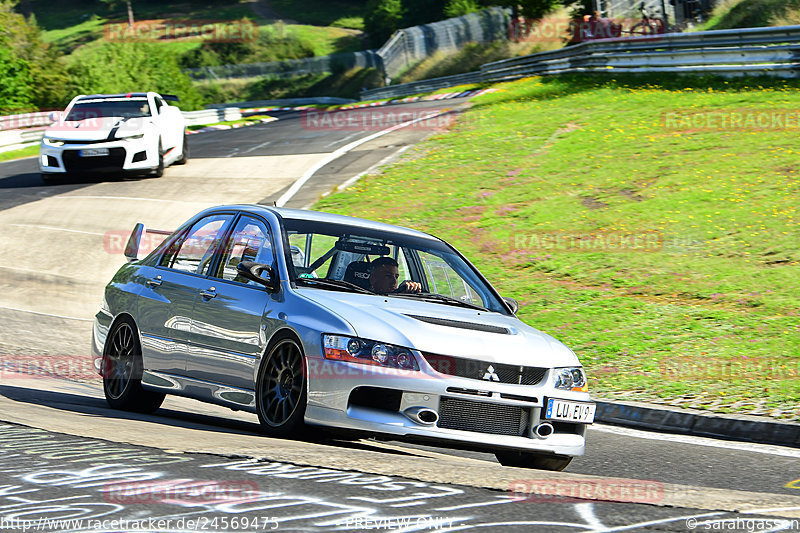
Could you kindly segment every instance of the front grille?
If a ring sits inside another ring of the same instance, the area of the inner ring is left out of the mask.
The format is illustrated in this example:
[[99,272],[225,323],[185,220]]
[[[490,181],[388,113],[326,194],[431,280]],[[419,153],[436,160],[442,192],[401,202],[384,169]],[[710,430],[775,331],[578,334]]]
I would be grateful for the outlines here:
[[424,358],[437,372],[452,376],[495,382],[511,384],[535,385],[541,382],[547,372],[548,368],[527,367],[482,361],[435,354],[423,353]]
[[91,157],[81,157],[78,150],[65,150],[62,155],[63,162],[66,170],[72,172],[92,171],[97,172],[103,171],[108,172],[122,170],[124,163],[126,153],[124,148],[118,147],[116,148],[109,148],[109,156]]
[[440,401],[437,426],[441,428],[492,434],[514,436],[524,436],[528,425],[529,413],[527,409],[519,407],[445,397],[441,397]]
[[106,138],[107,139],[89,140],[60,140],[65,144],[78,144],[82,145],[87,144],[108,143],[110,139]]

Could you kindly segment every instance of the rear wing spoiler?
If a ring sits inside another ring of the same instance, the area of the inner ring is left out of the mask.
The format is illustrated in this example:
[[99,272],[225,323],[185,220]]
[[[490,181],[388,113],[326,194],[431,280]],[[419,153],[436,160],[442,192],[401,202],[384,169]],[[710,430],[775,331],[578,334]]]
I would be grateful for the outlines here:
[[179,99],[177,95],[165,94],[161,94],[162,98],[166,101],[170,101],[179,102]]
[[166,236],[171,235],[173,231],[164,230],[148,229],[141,223],[137,223],[134,227],[131,233],[125,248],[124,254],[128,261],[131,262],[138,260],[143,238],[145,234],[161,235]]

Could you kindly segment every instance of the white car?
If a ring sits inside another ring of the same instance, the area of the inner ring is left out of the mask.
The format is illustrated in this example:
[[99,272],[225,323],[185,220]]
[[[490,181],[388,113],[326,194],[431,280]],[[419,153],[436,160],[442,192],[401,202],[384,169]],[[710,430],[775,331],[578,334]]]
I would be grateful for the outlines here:
[[39,164],[43,179],[48,183],[59,176],[77,174],[120,173],[161,176],[166,166],[185,163],[188,157],[184,118],[178,107],[166,104],[166,100],[178,101],[176,96],[140,92],[136,93],[105,95],[81,95],[74,98],[63,113],[56,113],[51,117],[56,122],[45,131],[40,148]]

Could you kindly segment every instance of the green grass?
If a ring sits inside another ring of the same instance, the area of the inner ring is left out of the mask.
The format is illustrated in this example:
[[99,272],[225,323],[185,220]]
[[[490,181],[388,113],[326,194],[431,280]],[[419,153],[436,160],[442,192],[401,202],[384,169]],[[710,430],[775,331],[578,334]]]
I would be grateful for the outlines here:
[[[125,12],[119,10],[111,11],[101,6],[95,6],[94,12],[69,2],[53,10],[46,10],[41,2],[35,2],[33,8],[43,29],[43,39],[61,53],[65,55],[74,54],[73,61],[81,61],[84,48],[92,49],[104,41],[107,24],[123,24],[127,21]],[[324,27],[305,24],[281,24],[263,24],[259,26],[259,33],[288,37],[301,43],[316,55],[323,55],[363,50],[363,45],[356,32],[344,27]],[[134,13],[136,21],[168,19],[174,21],[199,20],[240,20],[245,17],[251,20],[257,20],[248,2],[227,4],[211,2],[206,4],[181,3],[166,6],[156,3],[141,2],[134,4]],[[165,40],[159,43],[180,55],[199,47],[202,43],[198,40]],[[252,62],[279,60],[285,58],[269,53],[263,57],[252,58]],[[48,11],[53,11],[63,14],[63,20]]]
[[343,0],[307,0],[300,2],[293,0],[272,0],[269,5],[281,16],[301,23],[319,26],[331,26],[363,30],[363,17],[365,2],[358,2]]
[[[664,126],[663,113],[683,109],[749,110],[798,109],[800,85],[797,81],[616,77],[534,78],[500,86],[500,91],[480,96],[450,131],[435,135],[382,174],[363,178],[356,186],[321,200],[315,208],[419,228],[446,238],[469,256],[502,293],[521,301],[520,318],[564,341],[577,352],[591,373],[591,388],[601,396],[645,399],[714,409],[756,412],[800,419],[800,297],[794,288],[800,269],[800,234],[797,211],[800,188],[796,130],[735,131],[672,131]],[[649,252],[609,246],[578,249],[552,245],[547,240],[565,236],[586,242],[598,236],[634,235],[657,240]]]
[[726,0],[719,3],[714,10],[711,17],[696,29],[701,31],[756,27],[761,27],[800,24],[800,1],[796,0]]
[[0,162],[37,156],[39,152],[39,146],[37,145],[16,150],[12,150],[0,153]]

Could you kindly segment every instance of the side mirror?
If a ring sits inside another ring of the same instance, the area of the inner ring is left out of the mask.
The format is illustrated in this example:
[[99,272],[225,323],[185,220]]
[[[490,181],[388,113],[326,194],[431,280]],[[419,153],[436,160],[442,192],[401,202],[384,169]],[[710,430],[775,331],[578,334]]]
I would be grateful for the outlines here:
[[251,261],[242,261],[237,266],[237,272],[242,276],[265,286],[270,291],[276,291],[278,284],[277,277],[273,269],[269,266],[264,264]]
[[62,115],[60,111],[53,111],[48,114],[48,120],[54,123],[59,122],[61,121]]
[[138,254],[142,237],[145,232],[145,226],[141,223],[137,223],[133,229],[130,236],[124,251],[124,254],[129,263],[138,260]]
[[519,308],[519,304],[518,303],[515,299],[508,297],[503,297],[502,299],[510,311],[514,314],[516,314]]

